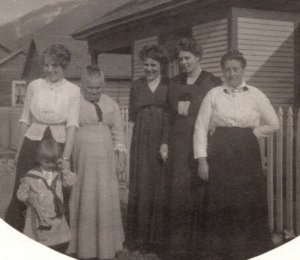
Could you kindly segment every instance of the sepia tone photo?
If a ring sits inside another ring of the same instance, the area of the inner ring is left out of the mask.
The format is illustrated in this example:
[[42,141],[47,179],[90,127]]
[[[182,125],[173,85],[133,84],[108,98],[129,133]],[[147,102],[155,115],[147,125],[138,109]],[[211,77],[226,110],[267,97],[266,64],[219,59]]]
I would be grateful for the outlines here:
[[0,259],[159,260],[197,260],[300,259],[298,236],[300,232],[300,142],[299,85],[300,55],[299,42],[300,2],[293,0],[24,0],[1,0],[0,7],[0,246]]

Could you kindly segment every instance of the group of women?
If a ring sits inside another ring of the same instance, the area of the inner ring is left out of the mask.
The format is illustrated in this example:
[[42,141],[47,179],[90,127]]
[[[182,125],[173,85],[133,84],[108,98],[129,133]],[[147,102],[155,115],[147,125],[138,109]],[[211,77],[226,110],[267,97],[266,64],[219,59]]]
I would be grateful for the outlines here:
[[247,85],[244,80],[246,61],[242,53],[237,50],[229,50],[221,59],[221,67],[225,80],[224,84],[219,78],[204,70],[201,66],[202,49],[194,38],[184,38],[176,46],[181,73],[170,81],[165,76],[167,57],[162,47],[157,45],[145,46],[141,52],[141,59],[144,64],[145,76],[134,82],[130,93],[129,114],[134,126],[131,149],[127,234],[126,244],[128,248],[142,252],[155,252],[165,259],[247,259],[260,254],[272,248],[271,236],[268,226],[268,218],[265,181],[262,169],[258,139],[278,129],[279,125],[277,116],[267,97],[257,88]]
[[[43,62],[46,78],[34,83],[41,86],[27,95],[21,120],[24,139],[21,143],[17,167],[17,182],[33,166],[36,144],[45,138],[53,138],[63,146],[62,168],[71,168],[69,162],[72,152],[73,170],[78,175],[76,184],[71,193],[69,218],[72,238],[68,251],[83,259],[93,258],[104,259],[112,258],[124,246],[137,254],[156,253],[163,259],[246,259],[262,253],[272,248],[271,236],[269,232],[265,181],[263,175],[258,143],[258,139],[278,129],[278,118],[270,102],[260,90],[245,83],[244,78],[246,60],[239,50],[229,50],[220,60],[225,82],[201,68],[202,49],[194,38],[183,38],[176,47],[181,73],[171,80],[166,77],[168,58],[164,49],[158,45],[145,46],[139,54],[144,66],[145,76],[133,82],[130,92],[129,120],[134,123],[130,155],[130,173],[127,221],[124,225],[127,234],[124,238],[118,194],[118,185],[114,152],[123,157],[125,152],[123,127],[118,104],[109,97],[101,93],[105,78],[98,68],[88,67],[82,78],[81,97],[77,86],[67,87],[71,84],[62,77],[70,58],[66,51],[56,45],[43,53]],[[25,208],[13,198],[6,217],[7,221],[19,230],[23,228],[20,213]]]

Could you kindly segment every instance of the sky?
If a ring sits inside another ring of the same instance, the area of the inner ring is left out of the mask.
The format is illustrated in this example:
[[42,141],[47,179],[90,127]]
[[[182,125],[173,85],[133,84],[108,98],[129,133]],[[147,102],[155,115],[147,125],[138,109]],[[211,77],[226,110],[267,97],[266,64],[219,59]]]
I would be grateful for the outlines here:
[[15,20],[17,17],[22,16],[31,11],[43,7],[44,5],[51,4],[59,2],[74,1],[72,0],[0,0],[0,24],[1,24]]

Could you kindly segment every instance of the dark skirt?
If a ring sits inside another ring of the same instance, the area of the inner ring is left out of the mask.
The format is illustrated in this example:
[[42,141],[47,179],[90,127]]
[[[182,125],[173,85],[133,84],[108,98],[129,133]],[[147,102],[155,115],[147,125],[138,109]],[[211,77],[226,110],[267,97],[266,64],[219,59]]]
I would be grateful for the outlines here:
[[170,196],[168,196],[169,206],[169,212],[170,218],[168,224],[168,259],[199,259],[199,254],[202,250],[203,244],[204,226],[206,217],[207,189],[205,185],[197,175],[197,161],[194,159],[192,147],[192,128],[188,128],[184,133],[174,133],[178,128],[173,128],[173,133],[170,139],[169,151],[170,157],[170,175],[169,182],[171,187],[170,190]]
[[[30,170],[38,166],[36,159],[36,153],[38,146],[41,141],[34,141],[26,137],[25,137],[20,150],[19,157],[17,162],[15,182],[12,199],[7,209],[5,216],[5,221],[13,227],[19,231],[22,232],[24,228],[25,223],[25,219],[26,205],[18,200],[16,194],[19,187],[20,181],[23,176]],[[50,128],[48,127],[45,132],[42,140],[47,139],[53,139]],[[61,144],[62,150],[65,144]]]
[[228,259],[247,259],[256,256],[265,252],[272,248],[271,236],[268,224],[267,195],[265,179],[263,175],[259,145],[257,139],[249,128],[222,127],[216,129],[208,143],[209,175],[209,200],[207,221],[206,256],[204,259],[223,260]]
[[165,235],[165,222],[167,215],[165,200],[167,190],[166,185],[166,166],[160,157],[159,151],[161,142],[163,128],[164,113],[163,109],[156,107],[151,107],[140,110],[134,127],[131,146],[130,169],[129,192],[129,196],[127,216],[127,225],[125,230],[126,240],[126,245],[129,249],[136,250],[160,251],[164,247]]

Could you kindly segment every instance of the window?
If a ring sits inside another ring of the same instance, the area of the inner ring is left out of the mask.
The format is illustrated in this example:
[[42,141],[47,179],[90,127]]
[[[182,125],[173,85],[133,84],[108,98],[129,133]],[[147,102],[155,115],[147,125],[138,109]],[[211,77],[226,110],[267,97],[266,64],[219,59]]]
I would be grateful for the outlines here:
[[26,93],[26,88],[27,86],[26,81],[13,81],[12,84],[12,106],[23,106],[24,102],[24,100]]

